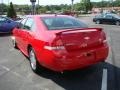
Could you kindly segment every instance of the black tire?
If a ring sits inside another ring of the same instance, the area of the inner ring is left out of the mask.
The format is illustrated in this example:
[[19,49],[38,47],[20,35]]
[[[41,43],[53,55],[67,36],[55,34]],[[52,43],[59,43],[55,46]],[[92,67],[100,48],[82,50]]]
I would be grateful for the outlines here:
[[12,39],[13,47],[16,49],[18,49],[17,44],[15,39]]
[[29,48],[29,54],[30,66],[33,71],[33,72],[38,73],[40,68],[38,61],[37,61],[35,53],[33,49],[31,48]]
[[120,21],[117,21],[116,20],[115,25],[119,26],[120,25]]

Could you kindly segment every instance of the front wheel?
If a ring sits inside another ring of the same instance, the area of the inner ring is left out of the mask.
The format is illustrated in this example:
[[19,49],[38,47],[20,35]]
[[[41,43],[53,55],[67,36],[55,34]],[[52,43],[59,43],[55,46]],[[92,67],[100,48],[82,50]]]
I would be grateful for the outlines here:
[[120,25],[120,22],[118,21],[117,20],[115,24],[118,26]]
[[35,73],[38,73],[39,67],[38,61],[37,60],[33,49],[31,48],[30,47],[29,53],[30,65],[32,69]]
[[100,20],[98,20],[97,19],[96,24],[101,24]]

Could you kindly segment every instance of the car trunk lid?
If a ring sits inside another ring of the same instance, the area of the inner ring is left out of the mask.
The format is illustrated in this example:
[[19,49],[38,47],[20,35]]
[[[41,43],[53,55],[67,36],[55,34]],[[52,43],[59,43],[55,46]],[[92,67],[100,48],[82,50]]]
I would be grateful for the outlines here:
[[71,51],[76,50],[74,51],[79,50],[86,49],[96,47],[101,45],[103,41],[103,37],[101,33],[102,31],[102,29],[100,28],[89,28],[85,29],[81,29],[73,30],[62,31],[55,34],[59,37],[60,37],[61,41],[62,41],[63,45],[67,51]]

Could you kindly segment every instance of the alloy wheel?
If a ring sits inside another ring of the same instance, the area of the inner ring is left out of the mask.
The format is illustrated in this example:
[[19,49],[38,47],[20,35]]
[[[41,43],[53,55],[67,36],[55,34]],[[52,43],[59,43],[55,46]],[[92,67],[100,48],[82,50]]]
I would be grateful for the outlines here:
[[100,20],[98,20],[97,19],[96,24],[100,24]]
[[37,63],[35,55],[33,50],[30,50],[30,64],[33,71],[36,71],[37,67],[37,65],[36,67]]

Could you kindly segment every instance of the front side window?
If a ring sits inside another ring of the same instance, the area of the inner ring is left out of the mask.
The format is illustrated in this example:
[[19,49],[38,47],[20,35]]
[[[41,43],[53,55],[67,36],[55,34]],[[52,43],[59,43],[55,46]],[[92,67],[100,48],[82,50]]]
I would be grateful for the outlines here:
[[55,30],[60,29],[58,30],[63,29],[68,29],[79,28],[83,28],[87,27],[87,25],[78,20],[74,18],[66,17],[59,17],[55,16],[57,17],[43,17],[42,20],[49,30]]
[[106,15],[106,18],[111,19],[114,17],[111,15]]

